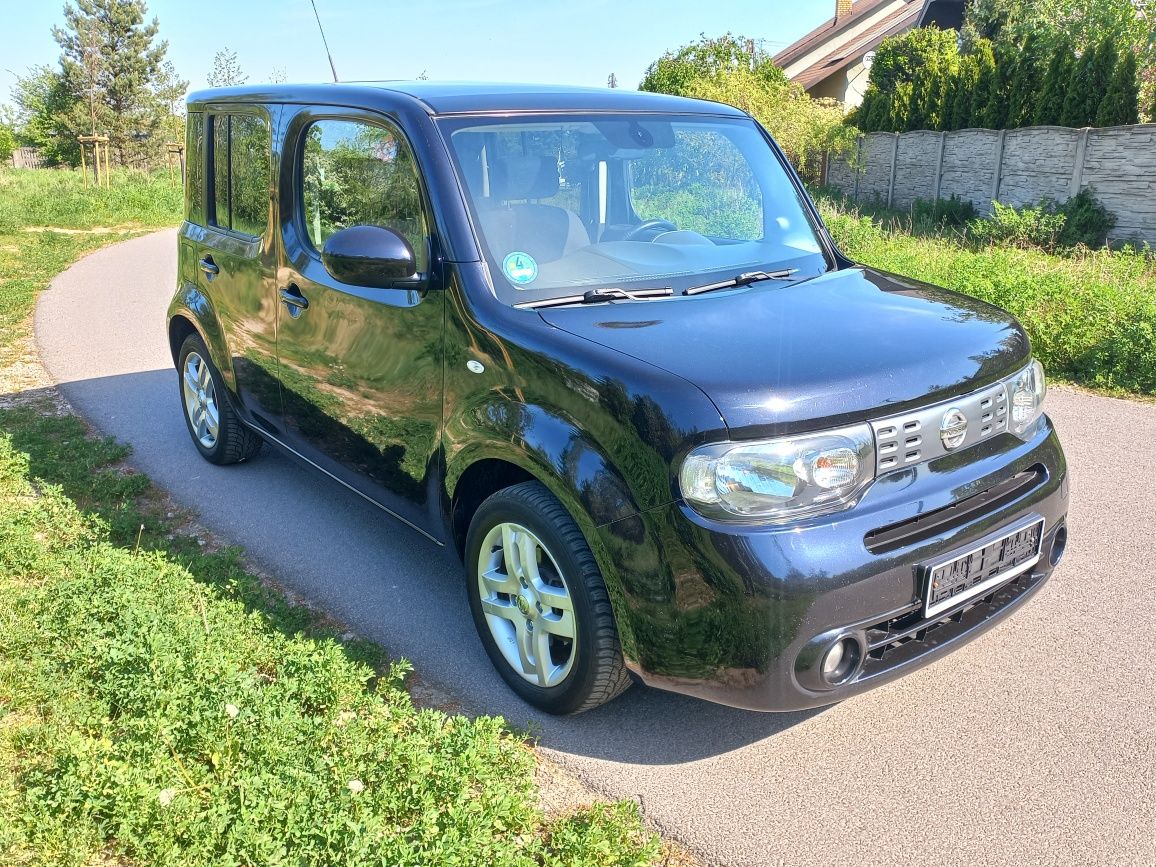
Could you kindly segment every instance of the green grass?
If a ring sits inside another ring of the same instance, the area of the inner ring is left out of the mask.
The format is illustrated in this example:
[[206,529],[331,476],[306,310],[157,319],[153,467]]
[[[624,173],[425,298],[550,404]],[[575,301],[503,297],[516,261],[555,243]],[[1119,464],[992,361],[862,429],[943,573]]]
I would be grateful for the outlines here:
[[[405,663],[390,663],[374,643],[342,640],[340,629],[248,573],[237,550],[212,551],[186,532],[148,479],[123,465],[128,448],[110,439],[91,437],[80,418],[57,414],[52,403],[29,395],[24,404],[0,410],[0,863],[57,865],[117,862],[148,864],[395,864],[648,865],[662,858],[659,840],[644,829],[634,804],[600,805],[549,818],[537,806],[534,751],[495,717],[468,718],[415,707],[404,687]],[[75,173],[0,171],[0,376],[22,348],[37,293],[76,256],[121,236],[23,232],[27,224],[84,228],[102,224],[148,228],[177,222],[180,200],[167,189],[167,177],[122,179],[132,189],[84,192]]]
[[[147,230],[177,224],[181,213],[181,191],[170,184],[166,173],[149,176],[131,172],[115,172],[111,189],[85,189],[79,172],[64,171],[0,169],[0,368],[12,364],[26,334],[37,294],[53,277],[82,254],[128,236],[123,233]],[[121,229],[120,234],[70,234],[47,231],[24,231],[31,226],[89,230],[97,227]]]
[[867,265],[943,286],[990,302],[1013,313],[1029,332],[1035,353],[1053,377],[1111,393],[1156,394],[1156,257],[1132,250],[1081,250],[1061,257],[1030,249],[970,245],[953,232],[915,234],[888,215],[872,216],[831,198],[819,197],[820,209],[835,239],[849,256]]

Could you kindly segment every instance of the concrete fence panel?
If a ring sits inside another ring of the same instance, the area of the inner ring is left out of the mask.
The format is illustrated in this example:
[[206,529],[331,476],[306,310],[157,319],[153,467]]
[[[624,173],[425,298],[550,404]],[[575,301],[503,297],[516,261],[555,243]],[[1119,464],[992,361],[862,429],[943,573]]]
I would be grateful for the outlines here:
[[1078,130],[1052,127],[1039,127],[1006,131],[999,189],[995,198],[1002,203],[1019,207],[1048,198],[1062,202],[1073,196],[1072,184],[1082,132]]
[[891,203],[893,207],[908,208],[916,198],[929,199],[935,198],[940,146],[943,136],[938,132],[920,131],[899,136]]
[[980,212],[990,213],[992,200],[1019,207],[1048,197],[1061,203],[1088,186],[1117,220],[1113,239],[1140,239],[1156,245],[1156,123],[1103,129],[1073,129],[1057,127],[1035,127],[1004,131],[971,129],[949,132],[872,133],[864,136],[851,156],[831,159],[827,181],[858,201],[886,203],[905,210],[914,200],[959,197],[972,203]]
[[979,207],[989,208],[995,174],[995,165],[1000,134],[992,130],[970,129],[946,134],[943,163],[941,170],[940,198],[949,198],[953,195],[974,203]]

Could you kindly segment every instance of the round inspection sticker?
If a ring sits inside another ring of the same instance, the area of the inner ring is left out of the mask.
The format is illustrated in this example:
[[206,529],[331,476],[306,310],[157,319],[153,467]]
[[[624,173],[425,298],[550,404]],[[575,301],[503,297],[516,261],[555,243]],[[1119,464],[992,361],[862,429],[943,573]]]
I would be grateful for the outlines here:
[[534,281],[538,275],[538,267],[534,258],[527,253],[515,251],[510,253],[503,258],[502,267],[503,271],[509,280],[518,285],[525,285]]

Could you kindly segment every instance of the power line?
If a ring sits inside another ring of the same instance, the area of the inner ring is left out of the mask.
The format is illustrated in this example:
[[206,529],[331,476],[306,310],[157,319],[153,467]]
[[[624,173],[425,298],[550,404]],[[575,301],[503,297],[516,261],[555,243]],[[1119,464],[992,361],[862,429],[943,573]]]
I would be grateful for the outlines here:
[[338,82],[338,77],[323,27],[320,20],[316,5],[315,0],[310,0],[321,35],[331,70],[334,83]]

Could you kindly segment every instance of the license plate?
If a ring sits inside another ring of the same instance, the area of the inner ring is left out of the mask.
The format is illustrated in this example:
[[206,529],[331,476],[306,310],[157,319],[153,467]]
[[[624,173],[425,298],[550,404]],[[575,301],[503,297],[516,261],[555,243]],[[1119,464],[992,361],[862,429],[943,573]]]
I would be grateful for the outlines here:
[[994,540],[926,567],[927,578],[924,602],[924,617],[932,617],[969,599],[980,595],[1030,568],[1040,559],[1044,519],[1033,518]]

